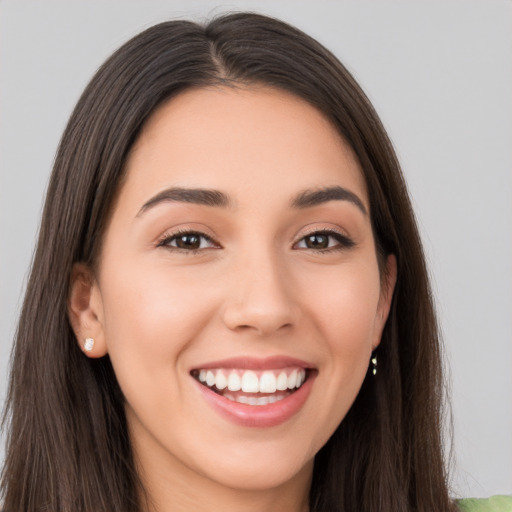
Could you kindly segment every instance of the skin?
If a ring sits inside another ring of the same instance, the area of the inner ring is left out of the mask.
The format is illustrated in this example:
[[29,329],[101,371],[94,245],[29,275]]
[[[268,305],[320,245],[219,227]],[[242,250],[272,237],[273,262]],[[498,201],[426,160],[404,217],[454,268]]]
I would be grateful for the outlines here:
[[[101,254],[95,271],[80,264],[75,265],[69,307],[71,321],[81,347],[86,337],[94,337],[95,345],[88,357],[109,355],[126,401],[126,413],[137,464],[149,498],[148,511],[306,511],[314,457],[341,422],[353,402],[366,375],[372,350],[378,345],[390,305],[396,274],[395,257],[388,257],[386,279],[381,279],[369,216],[350,200],[333,200],[308,208],[293,208],[289,203],[300,191],[340,186],[356,195],[369,213],[366,187],[358,160],[327,119],[318,110],[291,94],[264,87],[218,88],[185,91],[155,112],[145,126],[127,161],[127,174],[105,232]],[[207,362],[237,356],[264,357],[282,355],[303,359],[316,368],[316,378],[304,406],[288,421],[266,429],[238,425],[223,417],[203,399],[189,370]],[[149,200],[170,187],[214,189],[228,195],[232,204],[220,207],[166,200],[140,211]],[[176,248],[176,230],[205,233],[197,251]],[[328,249],[308,247],[307,234],[329,230],[336,233],[327,239]],[[353,242],[353,246],[338,242],[336,232]]]

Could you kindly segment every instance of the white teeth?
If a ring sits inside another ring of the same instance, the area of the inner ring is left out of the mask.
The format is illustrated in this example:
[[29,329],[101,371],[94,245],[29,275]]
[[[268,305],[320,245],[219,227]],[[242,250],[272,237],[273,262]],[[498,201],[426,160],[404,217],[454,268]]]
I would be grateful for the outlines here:
[[236,397],[226,392],[223,396],[227,399],[234,402],[255,406],[259,406],[271,404],[281,400],[288,396],[288,393],[268,396],[264,397],[258,397],[242,395]]
[[255,372],[249,371],[245,371],[242,377],[242,381],[241,386],[243,392],[254,393],[259,392],[259,381],[258,377]]
[[219,390],[223,390],[224,389],[228,386],[228,382],[223,372],[222,371],[218,371],[215,380],[215,385]]
[[276,389],[282,391],[287,389],[288,387],[288,378],[286,374],[286,372],[282,371],[277,378]]
[[214,385],[215,383],[215,376],[212,371],[207,371],[206,378],[206,384],[210,387]]
[[302,386],[306,379],[306,369],[294,369],[284,370],[270,370],[259,372],[248,370],[232,369],[234,370],[218,369],[200,369],[197,375],[198,380],[210,387],[214,386],[220,391],[227,389],[230,391],[242,391],[246,393],[262,393],[269,394],[283,391],[294,390]]
[[231,372],[228,378],[228,382],[227,386],[230,391],[239,391],[241,388],[241,380],[239,375],[235,372]]
[[263,373],[260,379],[259,384],[259,391],[262,393],[275,393],[277,386],[276,378],[272,372],[268,372],[268,371]]
[[287,385],[289,389],[293,389],[296,387],[297,377],[297,371],[295,370],[294,369],[288,377]]

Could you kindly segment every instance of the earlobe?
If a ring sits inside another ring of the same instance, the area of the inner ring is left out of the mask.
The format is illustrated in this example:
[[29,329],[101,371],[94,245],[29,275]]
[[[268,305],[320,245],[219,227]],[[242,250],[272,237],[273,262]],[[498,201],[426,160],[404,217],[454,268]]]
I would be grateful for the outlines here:
[[385,269],[381,286],[381,291],[378,308],[376,325],[375,338],[373,350],[379,345],[380,341],[390,310],[397,278],[397,262],[396,257],[393,253],[387,256]]
[[68,316],[80,348],[88,357],[95,358],[101,357],[107,354],[107,350],[103,322],[103,311],[100,291],[91,269],[86,264],[78,263],[74,265],[71,277],[70,287],[68,301]]

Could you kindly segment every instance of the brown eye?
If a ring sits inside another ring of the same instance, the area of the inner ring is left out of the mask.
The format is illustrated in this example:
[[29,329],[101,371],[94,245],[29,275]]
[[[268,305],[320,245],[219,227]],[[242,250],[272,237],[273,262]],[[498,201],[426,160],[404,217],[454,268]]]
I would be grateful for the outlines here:
[[340,250],[349,248],[355,245],[353,241],[347,237],[337,232],[331,231],[319,231],[310,234],[304,237],[295,244],[294,248],[299,249],[315,250],[320,252],[323,251]]
[[305,246],[310,249],[325,249],[329,247],[329,236],[325,234],[312,234],[304,238]]
[[197,232],[184,232],[182,233],[178,233],[167,237],[158,244],[159,247],[165,247],[171,249],[177,249],[183,251],[189,251],[191,252],[211,248],[218,248],[219,246],[211,238],[204,234]]
[[175,238],[176,246],[181,249],[199,249],[201,244],[201,240],[199,235],[194,234],[184,234]]

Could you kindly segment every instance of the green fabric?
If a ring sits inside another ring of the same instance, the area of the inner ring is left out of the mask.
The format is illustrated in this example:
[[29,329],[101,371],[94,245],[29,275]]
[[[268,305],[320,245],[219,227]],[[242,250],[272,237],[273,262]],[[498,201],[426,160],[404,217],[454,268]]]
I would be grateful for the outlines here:
[[475,499],[473,498],[460,500],[458,503],[461,512],[512,512],[512,496],[496,496],[486,499]]

